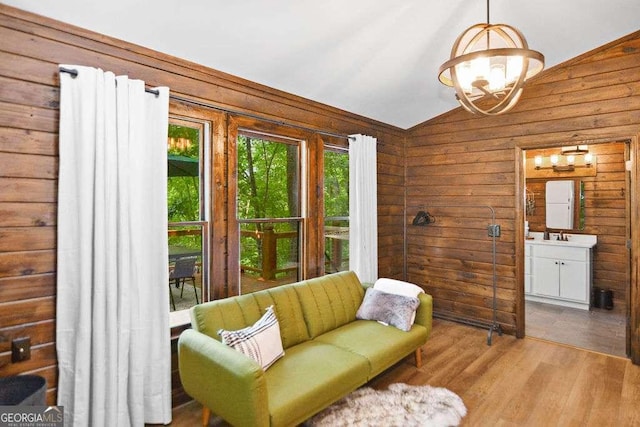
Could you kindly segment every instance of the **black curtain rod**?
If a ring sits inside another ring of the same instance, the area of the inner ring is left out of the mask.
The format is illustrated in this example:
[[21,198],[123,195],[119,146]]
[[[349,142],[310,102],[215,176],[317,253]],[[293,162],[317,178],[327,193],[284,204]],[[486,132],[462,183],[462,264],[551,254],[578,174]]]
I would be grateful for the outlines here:
[[[295,128],[302,130],[314,132],[323,135],[351,140],[355,140],[355,137],[347,135],[324,131],[303,126],[272,119],[257,115],[240,111],[228,109],[211,104],[198,101],[170,94],[170,98],[174,100],[191,104],[222,112],[246,117],[284,126]],[[78,76],[78,70],[60,67],[58,71],[68,73],[74,78]],[[145,89],[146,92],[159,96],[159,90]]]
[[[59,70],[60,72],[64,72],[69,74],[73,77],[71,78],[76,78],[78,75],[78,70],[74,69],[70,69],[62,67],[60,67]],[[159,90],[155,89],[151,89],[145,88],[145,92],[153,94],[157,97],[158,95],[159,97]]]

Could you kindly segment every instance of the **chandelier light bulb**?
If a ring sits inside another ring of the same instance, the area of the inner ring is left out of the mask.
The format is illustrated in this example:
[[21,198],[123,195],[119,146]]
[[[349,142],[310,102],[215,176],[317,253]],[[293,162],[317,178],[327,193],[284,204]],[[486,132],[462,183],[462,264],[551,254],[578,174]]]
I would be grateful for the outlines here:
[[465,62],[460,64],[455,67],[458,80],[463,90],[467,93],[471,93],[473,88],[472,86],[473,78],[472,74],[472,70],[470,62]]
[[510,56],[507,58],[506,79],[507,83],[512,83],[518,80],[522,71],[523,65],[523,58],[520,56]]
[[489,82],[489,89],[492,91],[499,91],[505,88],[506,81],[505,70],[505,66],[501,64],[495,64],[491,66],[491,72]]
[[471,61],[474,79],[474,84],[472,85],[476,87],[479,85],[485,86],[489,79],[490,73],[490,59],[487,57],[480,57]]

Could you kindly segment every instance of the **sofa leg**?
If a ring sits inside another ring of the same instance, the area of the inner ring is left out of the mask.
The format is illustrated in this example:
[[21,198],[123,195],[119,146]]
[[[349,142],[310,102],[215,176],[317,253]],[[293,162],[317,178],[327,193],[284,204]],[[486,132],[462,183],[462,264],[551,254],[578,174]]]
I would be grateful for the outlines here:
[[415,363],[417,368],[421,368],[422,366],[422,349],[420,346],[415,352]]
[[202,425],[204,426],[208,426],[209,424],[210,419],[211,411],[208,407],[203,406],[202,417]]

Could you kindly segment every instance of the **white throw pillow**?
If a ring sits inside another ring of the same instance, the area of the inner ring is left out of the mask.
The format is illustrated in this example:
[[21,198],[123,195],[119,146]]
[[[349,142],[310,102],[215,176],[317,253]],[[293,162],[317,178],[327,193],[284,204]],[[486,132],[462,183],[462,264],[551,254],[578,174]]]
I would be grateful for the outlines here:
[[228,331],[221,329],[218,331],[223,343],[239,351],[255,360],[265,370],[271,366],[274,362],[284,355],[280,332],[279,324],[272,305],[266,309],[266,313],[253,325],[243,329],[235,331]]

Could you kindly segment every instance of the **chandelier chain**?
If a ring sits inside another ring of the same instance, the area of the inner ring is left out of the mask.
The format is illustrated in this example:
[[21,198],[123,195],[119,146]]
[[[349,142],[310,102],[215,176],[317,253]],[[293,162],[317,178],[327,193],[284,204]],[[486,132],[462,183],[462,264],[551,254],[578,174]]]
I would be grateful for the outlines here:
[[490,24],[490,0],[487,0],[487,24]]

